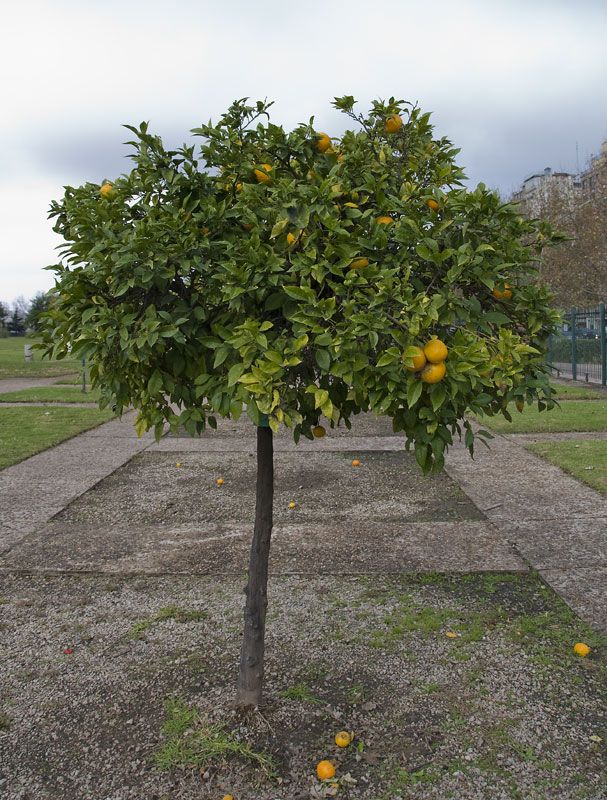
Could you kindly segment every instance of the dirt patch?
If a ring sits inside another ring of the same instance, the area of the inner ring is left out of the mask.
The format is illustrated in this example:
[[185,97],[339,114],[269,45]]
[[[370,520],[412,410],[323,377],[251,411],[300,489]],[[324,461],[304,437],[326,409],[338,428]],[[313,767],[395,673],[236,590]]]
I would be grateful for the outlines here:
[[[296,519],[302,523],[352,519],[390,522],[483,519],[482,513],[445,473],[433,476],[422,477],[413,457],[407,452],[329,452],[300,454],[295,452],[275,454],[275,524],[291,523],[295,516],[288,507],[290,500],[297,502]],[[141,454],[71,504],[55,519],[67,523],[96,523],[106,525],[133,525],[219,522],[250,523],[254,518],[256,461],[252,453],[146,453]],[[351,461],[356,458],[362,462],[360,467],[352,468]],[[217,488],[216,479],[224,478],[223,486]]]
[[[605,705],[605,641],[588,630],[538,578],[509,575],[439,576],[430,574],[418,577],[314,578],[277,577],[271,581],[267,647],[267,704],[261,713],[243,721],[230,710],[240,642],[243,581],[233,578],[2,577],[0,592],[6,654],[3,661],[0,739],[0,792],[9,800],[170,798],[176,800],[220,797],[229,791],[239,800],[287,800],[320,797],[325,793],[314,776],[314,764],[323,757],[336,760],[340,797],[360,800],[526,797],[603,799],[607,716]],[[198,770],[184,766],[161,773],[153,758],[167,741],[161,731],[166,699],[177,697],[207,722],[223,724],[232,737],[275,759],[276,779],[270,780],[239,757]],[[356,732],[355,744],[340,752],[332,739],[341,728]],[[581,639],[594,648],[589,659],[574,657],[570,647]]]

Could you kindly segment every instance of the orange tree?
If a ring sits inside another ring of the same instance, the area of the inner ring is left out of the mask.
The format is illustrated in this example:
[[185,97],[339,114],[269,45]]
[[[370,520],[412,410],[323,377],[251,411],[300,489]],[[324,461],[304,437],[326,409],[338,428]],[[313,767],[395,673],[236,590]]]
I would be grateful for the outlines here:
[[269,121],[268,103],[235,102],[219,121],[193,130],[203,144],[169,151],[144,123],[133,128],[133,171],[114,181],[66,188],[64,198],[50,207],[55,230],[65,238],[61,262],[55,266],[57,299],[47,317],[45,347],[57,358],[72,352],[89,360],[93,384],[101,390],[102,404],[138,409],[137,428],[161,435],[167,424],[197,434],[216,425],[216,416],[238,418],[244,409],[257,429],[258,468],[255,525],[250,560],[237,699],[242,707],[260,702],[263,678],[267,575],[272,519],[273,481],[272,434],[285,425],[297,439],[325,433],[320,423],[350,426],[353,415],[369,411],[390,416],[424,471],[442,469],[446,448],[460,435],[472,454],[476,433],[465,416],[468,412],[508,415],[509,401],[551,404],[542,347],[555,322],[547,291],[536,284],[538,248],[551,241],[482,185],[468,192],[454,160],[457,152],[447,138],[434,138],[428,114],[403,101],[374,102],[369,114],[356,114],[352,96],[334,102],[355,124],[339,140],[314,130],[313,119],[289,132]]

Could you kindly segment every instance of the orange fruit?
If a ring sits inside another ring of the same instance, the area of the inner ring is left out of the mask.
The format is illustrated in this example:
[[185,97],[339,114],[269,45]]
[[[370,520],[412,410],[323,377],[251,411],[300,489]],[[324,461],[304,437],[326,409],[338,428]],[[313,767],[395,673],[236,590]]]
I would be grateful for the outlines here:
[[438,339],[432,339],[424,346],[423,351],[427,361],[435,364],[445,361],[448,355],[448,349],[442,341]]
[[288,245],[290,246],[292,245],[296,242],[297,238],[293,233],[289,232],[286,237]]
[[326,434],[326,430],[323,425],[318,425],[314,427],[312,431],[315,438],[323,438]]
[[359,467],[361,464],[360,460],[356,459],[353,459],[351,463],[352,467]]
[[229,794],[223,796],[222,800],[234,800],[234,799],[233,795]]
[[259,167],[254,169],[254,174],[258,182],[265,183],[269,182],[271,179],[270,173],[273,169],[272,165],[266,163],[262,163]]
[[446,369],[444,362],[437,363],[428,363],[421,373],[421,381],[428,384],[435,384],[441,381],[445,377]]
[[241,192],[243,189],[243,185],[241,182],[237,182],[235,186],[235,188],[237,192]]
[[224,484],[224,480],[223,478],[219,478],[216,480],[216,484],[219,486],[221,486]]
[[249,223],[243,223],[242,226],[246,231],[251,231],[253,228],[253,224]]
[[576,654],[582,657],[586,657],[591,651],[590,647],[584,643],[579,642],[574,645],[573,649]]
[[420,370],[426,365],[427,359],[423,349],[419,347],[416,347],[416,355],[414,355],[412,359],[413,365],[412,367],[407,366],[406,369],[409,371],[415,372]]
[[343,748],[348,747],[352,740],[351,734],[347,731],[341,731],[336,734],[335,738],[335,742],[338,747]]
[[433,211],[437,212],[439,208],[439,204],[437,201],[433,199],[429,199],[426,203],[429,208]]
[[358,269],[367,267],[369,264],[369,260],[364,257],[360,257],[353,260],[350,265],[350,269]]
[[296,508],[296,504],[295,501],[290,501],[288,505],[289,509],[294,509]]
[[328,760],[321,760],[316,767],[316,772],[319,779],[324,781],[333,778],[335,775],[335,768],[332,762]]
[[113,184],[109,182],[105,182],[100,188],[99,193],[103,198],[108,199],[114,195],[114,189]]
[[493,297],[499,300],[507,300],[512,298],[512,292],[511,288],[509,284],[505,283],[503,290],[498,289],[497,287],[492,290]]
[[182,465],[182,463],[181,462],[177,462],[175,465],[176,468],[180,468]]
[[400,130],[403,124],[402,118],[398,115],[395,114],[387,118],[385,122],[385,129],[387,133],[391,134],[395,133]]
[[331,140],[327,133],[322,132],[318,132],[317,135],[316,144],[316,148],[319,152],[323,153],[327,151],[331,146]]
[[384,225],[391,225],[394,220],[389,216],[385,216],[383,215],[376,218],[376,222],[379,224]]

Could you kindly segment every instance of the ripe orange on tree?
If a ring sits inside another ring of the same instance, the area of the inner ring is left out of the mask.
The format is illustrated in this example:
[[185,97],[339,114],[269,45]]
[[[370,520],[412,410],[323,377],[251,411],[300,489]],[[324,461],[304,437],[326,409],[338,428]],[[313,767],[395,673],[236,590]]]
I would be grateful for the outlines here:
[[115,193],[113,184],[110,182],[104,182],[100,188],[99,193],[104,199],[108,199],[112,197]]
[[421,372],[421,381],[428,384],[435,384],[441,381],[446,376],[446,367],[444,362],[428,363]]
[[403,120],[399,115],[395,114],[388,117],[385,122],[385,131],[389,134],[393,134],[399,131],[403,125]]
[[254,174],[258,182],[263,183],[268,183],[271,179],[271,175],[269,174],[273,169],[272,165],[267,163],[263,163],[254,169]]
[[[410,352],[416,351],[408,360],[412,361],[412,366],[405,366],[408,371],[416,372],[424,368],[425,364],[426,366],[427,358],[423,349],[419,347],[414,347],[416,348],[411,348]],[[403,358],[404,360],[404,353]]]
[[389,216],[384,215],[376,217],[376,222],[381,225],[390,225],[395,221]]
[[492,293],[493,297],[499,300],[508,300],[512,298],[513,293],[511,287],[508,283],[505,283],[502,291],[497,287],[493,289]]
[[431,210],[436,212],[439,208],[439,204],[436,200],[432,198],[428,200],[427,199],[426,204]]
[[317,135],[316,144],[316,148],[319,152],[324,153],[331,147],[331,140],[329,136],[323,132],[319,132]]
[[448,349],[442,341],[438,339],[432,339],[424,346],[423,351],[427,361],[435,364],[445,361],[448,355]]

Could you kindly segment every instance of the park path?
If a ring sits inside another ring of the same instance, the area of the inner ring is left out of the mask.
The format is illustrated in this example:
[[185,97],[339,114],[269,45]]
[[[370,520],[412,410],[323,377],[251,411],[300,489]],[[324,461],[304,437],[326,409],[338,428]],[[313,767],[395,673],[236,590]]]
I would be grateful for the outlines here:
[[73,372],[70,375],[45,377],[31,377],[9,378],[4,378],[0,379],[0,393],[4,393],[38,387],[54,385],[63,378],[73,377]]
[[[332,432],[322,440],[295,445],[286,433],[274,437],[280,476],[307,474],[321,485],[336,479],[337,495],[318,494],[311,517],[284,518],[277,502],[275,533],[275,570],[289,572],[329,569],[334,572],[465,571],[487,570],[520,571],[535,568],[584,620],[607,632],[607,499],[523,448],[529,437],[495,436],[489,451],[480,444],[472,461],[463,445],[457,445],[448,454],[446,471],[482,514],[462,519],[405,519],[406,499],[399,495],[399,468],[393,460],[402,449],[402,438],[393,435],[388,421],[369,417],[355,421],[352,433]],[[166,436],[157,444],[149,434],[139,440],[133,429],[132,412],[0,472],[0,494],[3,510],[0,526],[0,572],[76,572],[242,574],[250,529],[250,491],[253,477],[255,440],[250,422],[220,421],[218,431],[199,438]],[[224,468],[242,472],[240,488],[230,501],[200,494],[197,506],[208,507],[203,521],[178,508],[174,521],[147,511],[155,502],[169,506],[174,496],[171,474],[202,492],[201,472]],[[343,458],[356,453],[370,467],[343,481]],[[55,515],[92,487],[96,488],[77,507],[83,519]],[[99,486],[95,485],[145,450],[147,462],[138,461]],[[376,480],[382,468],[392,484],[392,495]],[[307,490],[304,478],[294,477],[302,498]],[[191,472],[175,470],[175,463],[184,460]],[[344,552],[344,534],[347,530],[348,553]],[[534,435],[534,440],[553,437]]]

